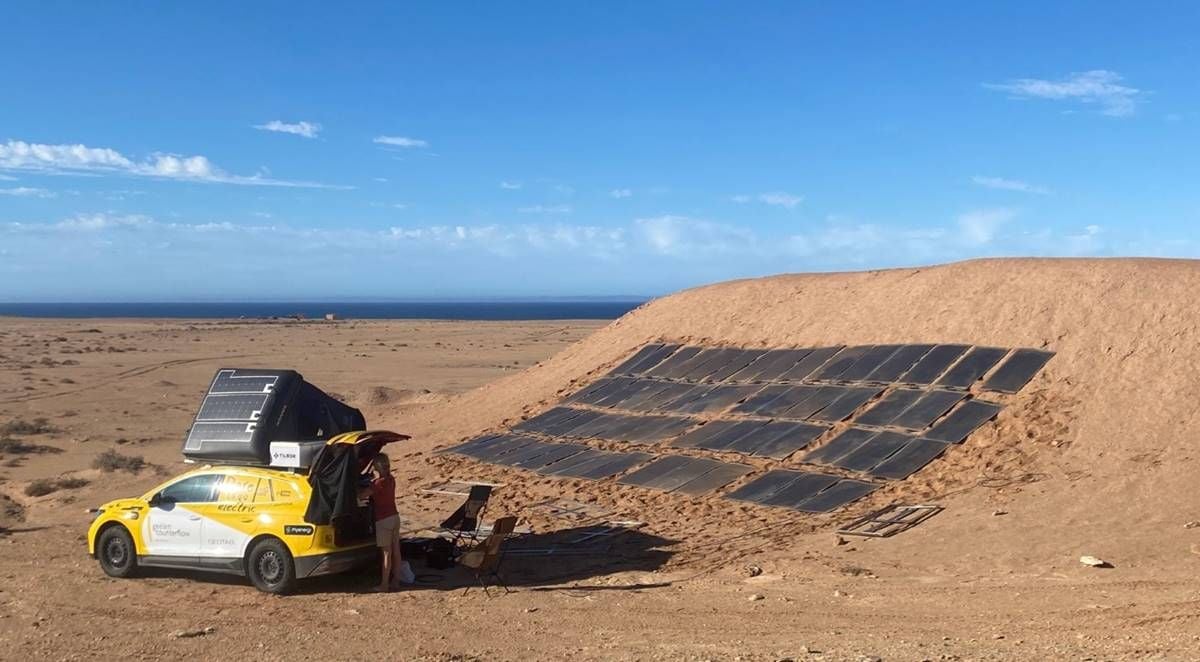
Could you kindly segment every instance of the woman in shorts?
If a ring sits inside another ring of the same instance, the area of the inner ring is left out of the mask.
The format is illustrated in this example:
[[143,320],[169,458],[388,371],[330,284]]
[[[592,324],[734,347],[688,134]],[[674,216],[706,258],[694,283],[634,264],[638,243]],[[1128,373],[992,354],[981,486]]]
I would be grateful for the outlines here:
[[402,562],[399,533],[400,520],[395,502],[395,481],[390,472],[390,462],[387,455],[381,453],[371,462],[375,476],[368,487],[363,489],[363,494],[371,496],[375,526],[376,543],[381,552],[382,562],[380,583],[374,590],[378,592],[388,592],[393,584],[401,581],[400,567]]

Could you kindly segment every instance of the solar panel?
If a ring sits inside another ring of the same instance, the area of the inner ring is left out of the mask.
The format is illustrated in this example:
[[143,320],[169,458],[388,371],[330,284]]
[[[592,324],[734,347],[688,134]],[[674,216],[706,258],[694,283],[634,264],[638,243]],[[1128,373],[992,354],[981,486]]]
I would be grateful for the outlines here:
[[664,441],[672,438],[695,425],[697,421],[692,418],[663,416],[660,420],[650,425],[646,425],[628,432],[624,436],[625,440],[634,443],[643,443]]
[[535,459],[531,458],[526,460],[510,463],[514,467],[532,470],[537,470],[550,465],[564,459],[571,457],[587,449],[589,447],[579,444],[548,444],[553,447]]
[[251,443],[255,432],[257,423],[253,422],[198,422],[193,424],[185,444],[185,450],[199,449],[204,443],[223,442]]
[[737,422],[716,434],[707,437],[693,445],[710,450],[722,450],[735,443],[747,436],[755,433],[766,425],[766,421],[745,420]]
[[721,466],[721,462],[704,458],[690,458],[688,463],[654,479],[642,482],[635,482],[631,480],[637,472],[623,478],[620,482],[631,481],[626,484],[635,484],[644,487],[669,492],[703,476]]
[[899,382],[914,384],[931,384],[953,363],[968,349],[968,345],[955,345],[947,344],[936,346],[927,353],[907,372],[900,378]]
[[901,413],[916,402],[925,392],[920,390],[906,389],[896,389],[887,394],[870,408],[857,417],[853,422],[858,425],[887,426]]
[[789,349],[785,350],[770,350],[751,365],[730,377],[734,381],[752,381],[759,382],[776,380],[783,374],[810,353],[810,349]]
[[705,378],[707,381],[718,382],[727,380],[733,375],[753,364],[759,358],[765,354],[765,350],[756,349],[750,350],[737,350],[729,359],[724,366],[709,375]]
[[605,415],[593,410],[578,410],[578,415],[564,420],[560,422],[548,425],[541,429],[541,433],[551,436],[570,436],[572,431]]
[[813,419],[832,423],[844,420],[869,401],[881,393],[883,389],[876,387],[853,387],[848,389],[830,404],[822,409],[811,417]]
[[755,385],[721,385],[715,387],[700,397],[690,401],[682,406],[678,407],[678,411],[689,413],[711,413],[721,411],[742,400],[755,394],[762,387]]
[[786,381],[799,381],[809,377],[809,375],[826,363],[829,359],[842,350],[842,346],[814,348],[794,365],[776,379]]
[[635,378],[625,386],[611,391],[603,397],[596,399],[591,403],[593,406],[609,408],[616,407],[622,407],[624,403],[647,389],[654,388],[659,383],[652,380],[640,379]]
[[869,472],[872,476],[891,479],[903,479],[919,470],[944,452],[948,444],[924,438],[913,438],[906,445],[882,462],[873,467]]
[[805,501],[795,506],[795,509],[806,512],[819,513],[830,512],[840,507],[848,504],[873,492],[878,486],[867,482],[843,479],[834,485]]
[[669,382],[663,382],[669,384],[660,391],[646,395],[635,397],[629,402],[623,403],[623,407],[631,411],[646,412],[656,410],[695,388],[695,385]]
[[827,427],[809,423],[776,421],[769,423],[751,434],[744,436],[723,449],[724,450],[762,457],[770,457],[776,459],[783,459],[809,444],[826,431]]
[[596,437],[603,438],[612,429],[624,424],[629,421],[631,417],[619,414],[601,414],[588,422],[573,428],[562,436],[582,438]]
[[752,471],[752,467],[744,465],[731,463],[719,463],[719,465],[706,473],[677,487],[673,492],[694,496],[700,495],[725,486]]
[[568,407],[555,407],[536,416],[530,418],[513,427],[514,430],[540,431],[545,427],[553,424],[562,422],[578,415],[580,410],[573,409]]
[[653,367],[646,371],[646,375],[658,377],[664,376],[667,372],[672,371],[680,365],[690,360],[700,352],[703,348],[696,346],[685,346],[677,350],[668,357]]
[[686,380],[693,381],[704,380],[717,371],[727,368],[744,350],[729,348],[718,348],[720,349],[708,350],[702,354],[706,359],[698,362],[681,377]]
[[958,402],[967,396],[961,392],[933,390],[926,393],[915,403],[895,418],[890,424],[900,427],[917,430],[923,429],[948,411]]
[[723,433],[736,425],[743,423],[740,421],[725,419],[710,421],[684,435],[675,441],[672,445],[678,447],[699,447],[712,438]]
[[487,443],[496,438],[505,435],[498,433],[481,435],[459,444],[437,451],[439,453],[450,453],[465,454],[465,451],[470,451]]
[[464,454],[479,460],[493,462],[498,458],[508,453],[514,452],[539,442],[535,438],[519,435],[507,435],[496,438],[489,443]]
[[769,498],[804,474],[803,472],[786,470],[772,470],[742,486],[727,495],[728,499],[758,503],[765,499]]
[[672,359],[681,355],[686,357],[670,366],[673,361],[667,361],[661,364],[658,376],[670,379],[680,379],[693,370],[714,359],[722,350],[714,348],[700,348],[698,352],[690,356],[686,356],[682,350],[675,355]]
[[842,456],[833,462],[835,466],[854,471],[866,472],[892,455],[906,445],[911,438],[907,435],[889,431],[884,431],[877,434],[850,452]]
[[832,464],[841,457],[851,452],[867,441],[876,434],[876,431],[851,427],[842,432],[824,445],[810,452],[803,458],[803,462],[817,464]]
[[926,354],[935,346],[931,344],[918,344],[914,345],[904,345],[870,373],[864,381],[887,383],[896,382],[918,362]]
[[610,453],[608,457],[598,461],[590,462],[582,464],[556,475],[561,475],[592,480],[598,480],[614,476],[642,463],[654,456],[647,453]]
[[885,361],[900,349],[901,345],[877,345],[868,351],[836,378],[841,381],[862,381]]
[[982,377],[986,373],[1002,358],[1008,353],[1008,349],[989,347],[975,347],[966,353],[960,361],[952,367],[936,382],[936,386],[967,388]]
[[200,421],[257,421],[263,412],[270,394],[225,394],[209,395],[205,397],[195,420]]
[[663,402],[656,408],[657,410],[674,412],[681,411],[690,403],[701,398],[714,389],[714,386],[709,384],[700,384],[698,385],[692,385],[679,396]]
[[570,403],[590,404],[599,399],[633,381],[633,378],[625,377],[617,377],[615,378],[605,378],[592,383],[565,400]]
[[280,374],[258,374],[255,370],[236,369],[223,369],[218,372],[210,386],[208,394],[264,394],[271,393],[280,378]]
[[627,369],[628,374],[635,375],[642,375],[664,360],[680,348],[679,344],[663,344],[660,348]]
[[618,480],[618,483],[632,485],[644,486],[690,464],[694,458],[681,455],[666,455],[657,458],[646,465]]
[[770,496],[758,502],[763,505],[790,508],[794,508],[799,504],[837,483],[838,477],[829,475],[812,473],[803,473],[790,483]]
[[646,361],[651,357],[661,352],[665,346],[663,343],[652,343],[644,346],[623,362],[611,370],[609,374],[615,375],[634,374],[638,374],[638,371],[633,370],[634,367]]
[[780,416],[817,395],[822,387],[811,385],[794,385],[789,387],[779,395],[754,409],[752,413],[762,416]]
[[535,441],[522,447],[500,455],[489,460],[492,463],[504,466],[515,466],[522,462],[534,461],[544,455],[554,450],[559,445]]
[[839,386],[822,386],[807,399],[779,414],[780,417],[802,419],[809,418],[834,402],[843,395],[849,391],[849,387]]
[[751,414],[756,412],[756,410],[770,402],[784,393],[796,387],[788,385],[765,385],[757,392],[731,409],[731,413],[738,414]]
[[974,399],[963,403],[956,409],[940,421],[923,436],[927,438],[948,443],[960,443],[972,432],[984,423],[992,419],[998,414],[1002,407],[994,403]]
[[808,379],[819,380],[831,380],[838,379],[840,375],[848,369],[861,358],[874,349],[871,345],[847,347],[835,355],[818,370],[810,375]]
[[607,452],[588,448],[580,452],[567,458],[539,468],[536,471],[543,474],[550,475],[556,475],[588,462],[594,461],[601,457],[607,457],[613,454]]
[[596,434],[601,438],[612,440],[625,440],[627,435],[646,427],[650,427],[661,424],[666,417],[656,416],[619,415],[619,419],[604,428],[602,433]]
[[983,383],[983,388],[987,390],[1011,393],[1016,393],[1028,383],[1054,354],[1053,352],[1030,349],[1018,349]]

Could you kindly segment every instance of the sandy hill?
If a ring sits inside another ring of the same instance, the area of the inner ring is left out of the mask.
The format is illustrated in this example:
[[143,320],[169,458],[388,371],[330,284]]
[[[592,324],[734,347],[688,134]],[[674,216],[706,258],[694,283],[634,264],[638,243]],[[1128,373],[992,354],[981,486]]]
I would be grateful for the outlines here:
[[[942,503],[948,510],[920,528],[888,541],[879,554],[915,571],[980,563],[1045,574],[1085,553],[1102,556],[1121,567],[1195,562],[1191,539],[1200,540],[1185,524],[1200,517],[1194,496],[1200,388],[1200,262],[1180,260],[994,259],[923,268],[833,274],[789,275],[724,283],[688,290],[650,302],[540,365],[462,396],[427,412],[412,431],[425,441],[413,449],[414,466],[432,462],[444,477],[496,476],[510,484],[508,507],[543,496],[568,495],[614,507],[653,523],[662,533],[714,543],[753,530],[780,541],[800,533],[831,530],[832,524],[864,509],[896,501]],[[716,499],[692,499],[613,485],[553,480],[428,453],[431,449],[532,416],[607,370],[647,342],[658,340],[756,347],[942,342],[1051,349],[1058,354],[1022,392],[1008,398],[999,419],[910,479],[894,484],[842,513],[816,518]],[[429,467],[414,468],[413,478],[429,478]]]

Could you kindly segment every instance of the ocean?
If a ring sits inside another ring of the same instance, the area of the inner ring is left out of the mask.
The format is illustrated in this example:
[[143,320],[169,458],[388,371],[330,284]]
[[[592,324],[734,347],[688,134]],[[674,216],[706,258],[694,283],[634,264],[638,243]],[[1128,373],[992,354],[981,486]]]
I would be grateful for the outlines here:
[[390,302],[230,302],[146,303],[0,303],[0,316],[59,318],[121,318],[264,319],[300,316],[309,319],[321,319],[329,312],[345,319],[419,319],[508,321],[525,320],[592,319],[616,319],[643,303],[645,299],[599,299],[593,300],[458,301]]

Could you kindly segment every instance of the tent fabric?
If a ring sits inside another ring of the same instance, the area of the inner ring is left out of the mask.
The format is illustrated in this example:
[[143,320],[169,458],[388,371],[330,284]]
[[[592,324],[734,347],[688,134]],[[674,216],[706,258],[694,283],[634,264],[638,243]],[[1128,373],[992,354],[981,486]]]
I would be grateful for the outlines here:
[[352,445],[332,445],[324,448],[319,454],[309,475],[309,481],[312,488],[312,494],[304,518],[306,522],[319,525],[329,525],[334,518],[351,514],[357,506],[357,481],[361,473],[357,456],[357,448]]

